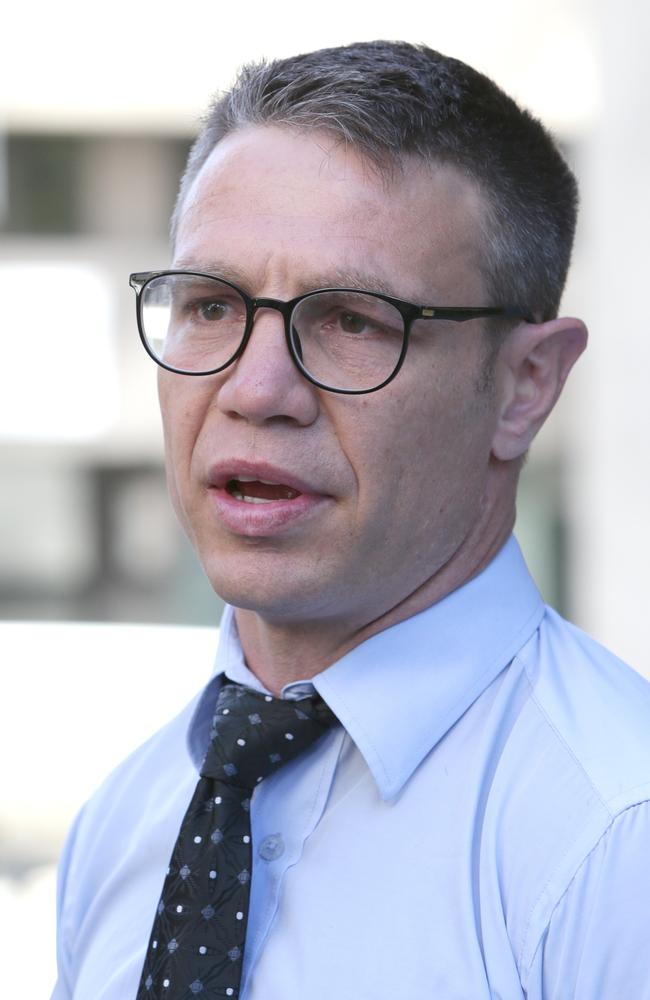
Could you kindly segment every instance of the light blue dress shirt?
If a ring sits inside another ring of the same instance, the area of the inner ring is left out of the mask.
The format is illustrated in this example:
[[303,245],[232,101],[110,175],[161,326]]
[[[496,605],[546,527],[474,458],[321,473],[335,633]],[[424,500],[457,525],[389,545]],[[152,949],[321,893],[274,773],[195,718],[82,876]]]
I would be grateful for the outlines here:
[[[375,636],[314,677],[312,683],[343,723],[312,749],[254,789],[251,813],[254,843],[253,879],[242,992],[243,1000],[552,1000],[648,1000],[650,991],[650,684],[542,603],[513,538],[480,576],[427,610]],[[215,674],[197,700],[115,771],[82,811],[70,835],[60,867],[57,1000],[133,1000],[147,942],[169,858],[206,747],[215,698],[223,676],[260,687],[243,662],[231,611],[223,621]],[[289,685],[282,695],[293,698],[312,688],[309,682]]]

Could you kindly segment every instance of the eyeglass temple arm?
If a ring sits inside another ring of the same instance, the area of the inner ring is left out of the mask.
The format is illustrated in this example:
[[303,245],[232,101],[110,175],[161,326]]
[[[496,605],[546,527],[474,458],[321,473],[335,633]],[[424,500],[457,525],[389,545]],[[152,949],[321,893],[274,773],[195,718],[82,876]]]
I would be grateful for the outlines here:
[[476,318],[490,316],[502,316],[506,318],[517,319],[530,323],[536,322],[534,318],[514,307],[433,307],[423,306],[418,312],[416,318],[431,319],[441,319],[459,322],[463,322]]

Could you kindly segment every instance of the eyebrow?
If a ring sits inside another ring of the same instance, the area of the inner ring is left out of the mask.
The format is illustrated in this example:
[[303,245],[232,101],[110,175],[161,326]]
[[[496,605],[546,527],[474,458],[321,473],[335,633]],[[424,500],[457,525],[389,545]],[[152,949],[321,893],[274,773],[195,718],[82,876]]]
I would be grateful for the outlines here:
[[[324,272],[312,272],[302,276],[296,286],[296,295],[323,288],[350,288],[378,292],[397,298],[403,297],[394,287],[377,275],[354,268],[337,268]],[[195,271],[223,278],[236,284],[248,291],[254,286],[250,273],[240,269],[225,260],[198,261],[189,259],[181,259],[174,263],[174,269]]]
[[216,277],[220,277],[246,288],[250,287],[250,275],[227,262],[214,260],[208,261],[200,261],[182,258],[174,262],[173,269],[203,273]]

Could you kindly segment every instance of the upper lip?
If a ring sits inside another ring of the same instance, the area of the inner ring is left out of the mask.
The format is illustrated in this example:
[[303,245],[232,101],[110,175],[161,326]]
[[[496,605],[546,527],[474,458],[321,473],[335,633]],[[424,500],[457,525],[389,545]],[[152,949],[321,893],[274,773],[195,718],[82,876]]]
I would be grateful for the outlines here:
[[263,462],[253,462],[236,458],[219,461],[211,467],[208,476],[208,486],[223,489],[232,480],[237,480],[240,475],[273,484],[286,486],[300,493],[325,495],[323,491],[307,480],[301,478],[293,473],[279,467]]

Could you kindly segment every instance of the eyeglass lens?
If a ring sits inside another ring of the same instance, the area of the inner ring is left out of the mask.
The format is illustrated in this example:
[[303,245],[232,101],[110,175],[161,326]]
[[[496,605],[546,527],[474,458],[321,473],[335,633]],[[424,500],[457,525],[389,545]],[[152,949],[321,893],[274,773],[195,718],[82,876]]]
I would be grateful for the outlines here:
[[[389,303],[368,293],[334,290],[313,293],[299,302],[291,316],[291,337],[293,348],[304,370],[317,381],[335,389],[364,390],[374,388],[390,377],[399,361],[403,343],[404,323],[400,312]],[[227,366],[239,349],[245,332],[247,315],[246,302],[237,290],[215,278],[180,274],[166,274],[152,279],[143,289],[141,318],[144,337],[153,356],[170,367],[188,373],[207,373]]]

